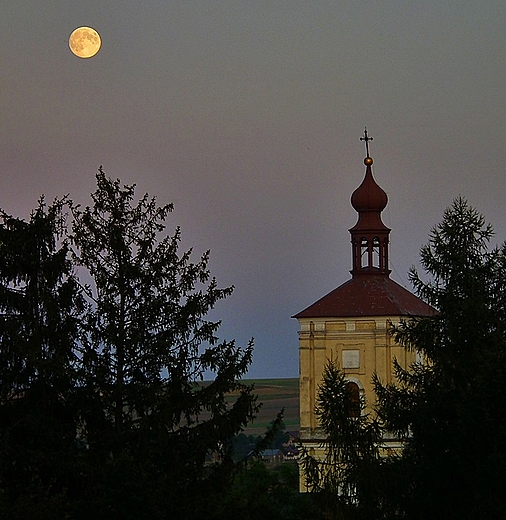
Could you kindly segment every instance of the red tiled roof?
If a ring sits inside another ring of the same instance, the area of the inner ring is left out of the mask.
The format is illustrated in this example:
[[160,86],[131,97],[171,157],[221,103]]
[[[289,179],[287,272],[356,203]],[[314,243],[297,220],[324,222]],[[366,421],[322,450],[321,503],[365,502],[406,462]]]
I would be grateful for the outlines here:
[[349,317],[396,316],[433,316],[437,311],[387,276],[370,274],[357,276],[346,282],[304,310],[293,316],[294,318]]

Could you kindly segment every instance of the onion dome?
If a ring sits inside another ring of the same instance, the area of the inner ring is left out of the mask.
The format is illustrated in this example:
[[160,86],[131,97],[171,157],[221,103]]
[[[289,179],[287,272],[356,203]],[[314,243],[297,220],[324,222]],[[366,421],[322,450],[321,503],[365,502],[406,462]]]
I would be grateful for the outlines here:
[[372,157],[367,157],[363,160],[366,166],[366,174],[361,184],[353,193],[351,197],[351,203],[353,207],[358,213],[365,212],[380,212],[386,207],[388,200],[387,194],[376,182],[373,177],[371,166],[373,162]]

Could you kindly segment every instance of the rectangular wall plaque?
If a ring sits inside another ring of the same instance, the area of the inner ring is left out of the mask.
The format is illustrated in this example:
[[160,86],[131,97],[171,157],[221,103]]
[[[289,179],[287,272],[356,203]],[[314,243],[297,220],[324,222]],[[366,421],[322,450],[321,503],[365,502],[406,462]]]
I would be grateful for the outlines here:
[[357,348],[357,350],[342,350],[342,365],[344,369],[356,369],[360,368],[360,352]]

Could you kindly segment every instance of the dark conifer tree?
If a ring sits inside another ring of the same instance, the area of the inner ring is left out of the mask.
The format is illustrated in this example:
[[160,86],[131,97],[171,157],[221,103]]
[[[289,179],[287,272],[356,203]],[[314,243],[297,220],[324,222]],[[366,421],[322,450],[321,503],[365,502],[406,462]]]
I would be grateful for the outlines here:
[[63,513],[66,493],[74,490],[77,421],[73,402],[76,374],[75,348],[78,336],[78,321],[82,303],[68,253],[68,246],[64,238],[65,217],[62,211],[64,201],[58,201],[47,207],[42,199],[27,222],[2,213],[0,227],[0,516],[14,518],[29,517],[28,511],[38,510],[38,518],[53,517]]
[[[91,208],[71,207],[74,220],[72,238],[76,261],[90,281],[85,290],[88,302],[80,355],[82,361],[83,433],[94,468],[100,468],[94,478],[97,488],[89,491],[103,501],[90,500],[98,515],[108,511],[108,518],[211,517],[213,505],[230,482],[232,465],[227,450],[230,440],[255,415],[257,407],[252,388],[239,382],[251,362],[252,344],[242,350],[232,341],[219,341],[217,334],[220,322],[205,318],[218,302],[232,293],[232,287],[220,289],[208,269],[209,251],[196,262],[191,261],[191,250],[179,254],[180,232],[178,228],[172,236],[165,235],[165,221],[173,205],[160,206],[148,194],[135,201],[135,186],[124,186],[108,178],[100,168]],[[202,384],[205,376],[212,376],[210,383]]]
[[304,453],[301,460],[308,490],[318,495],[318,500],[328,519],[366,519],[379,518],[382,501],[379,493],[380,483],[380,465],[379,448],[382,439],[380,425],[365,412],[365,403],[362,395],[357,401],[350,391],[349,382],[344,373],[335,362],[329,361],[325,368],[321,385],[318,391],[316,412],[324,439],[321,446],[326,449],[322,459],[308,451]]
[[425,282],[413,269],[410,275],[418,294],[440,311],[435,317],[407,321],[393,331],[397,340],[407,348],[418,351],[423,361],[407,370],[396,368],[399,383],[385,386],[376,380],[376,391],[379,399],[378,414],[387,429],[396,433],[405,440],[405,448],[395,470],[400,479],[396,499],[407,518],[456,518],[499,518],[505,514],[504,484],[506,477],[506,249],[488,249],[493,232],[490,225],[485,225],[484,218],[463,199],[459,198],[446,210],[442,222],[432,230],[429,243],[421,249],[421,264],[429,276]]

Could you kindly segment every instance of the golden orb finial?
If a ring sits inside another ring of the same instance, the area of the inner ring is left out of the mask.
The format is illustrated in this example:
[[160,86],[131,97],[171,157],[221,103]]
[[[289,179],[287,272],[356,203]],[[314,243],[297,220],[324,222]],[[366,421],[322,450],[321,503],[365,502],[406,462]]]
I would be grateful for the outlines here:
[[364,164],[367,166],[369,166],[373,164],[373,160],[371,156],[370,158],[369,156],[364,159]]

